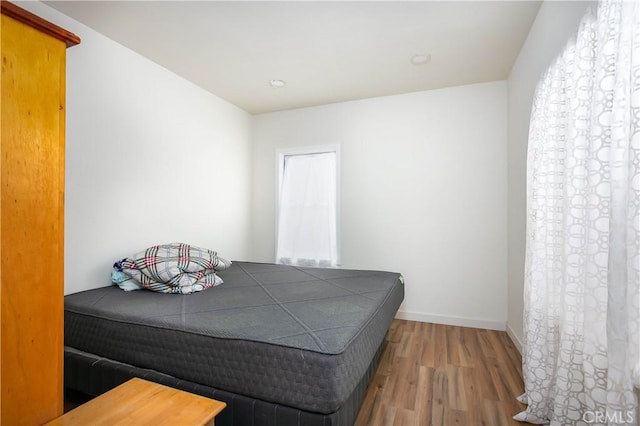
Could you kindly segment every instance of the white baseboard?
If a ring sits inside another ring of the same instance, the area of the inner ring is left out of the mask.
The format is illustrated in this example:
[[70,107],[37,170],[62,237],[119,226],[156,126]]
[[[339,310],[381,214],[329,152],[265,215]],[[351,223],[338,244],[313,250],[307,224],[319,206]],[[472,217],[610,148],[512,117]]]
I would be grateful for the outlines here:
[[409,320],[423,322],[449,325],[466,327],[486,329],[502,331],[506,331],[506,324],[501,322],[494,321],[480,320],[470,318],[456,317],[420,313],[404,311],[398,311],[396,315],[397,319]]
[[522,355],[522,343],[513,330],[510,324],[506,324],[506,330],[507,334],[510,338],[514,344],[521,355]]

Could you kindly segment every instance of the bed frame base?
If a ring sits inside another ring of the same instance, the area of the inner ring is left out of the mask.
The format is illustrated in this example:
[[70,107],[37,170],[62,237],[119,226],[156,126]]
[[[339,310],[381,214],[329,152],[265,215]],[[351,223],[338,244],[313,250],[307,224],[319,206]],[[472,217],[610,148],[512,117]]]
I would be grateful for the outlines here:
[[227,403],[227,408],[216,417],[216,426],[348,426],[354,423],[367,390],[368,385],[374,373],[379,359],[384,347],[384,340],[361,380],[347,400],[338,411],[328,414],[310,412],[221,390],[180,379],[153,370],[140,368],[101,357],[65,346],[65,370],[64,375],[65,387],[88,395],[97,396],[135,377],[141,378],[193,393],[212,398]]

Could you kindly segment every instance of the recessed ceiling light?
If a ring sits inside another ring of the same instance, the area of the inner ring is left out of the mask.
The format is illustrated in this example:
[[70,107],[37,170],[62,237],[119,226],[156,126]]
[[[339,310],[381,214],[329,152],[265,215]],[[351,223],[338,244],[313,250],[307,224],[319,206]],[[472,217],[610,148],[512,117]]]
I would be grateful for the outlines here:
[[282,80],[278,79],[273,79],[269,81],[269,85],[273,88],[283,88],[286,84],[286,82]]
[[411,58],[411,63],[415,65],[423,65],[428,63],[431,59],[431,55],[429,54],[417,54],[412,57]]

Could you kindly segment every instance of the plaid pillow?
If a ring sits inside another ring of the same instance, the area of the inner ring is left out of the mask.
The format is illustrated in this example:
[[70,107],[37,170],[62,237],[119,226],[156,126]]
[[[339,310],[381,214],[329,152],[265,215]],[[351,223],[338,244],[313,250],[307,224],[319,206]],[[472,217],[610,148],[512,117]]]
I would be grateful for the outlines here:
[[216,272],[231,267],[231,262],[218,256],[217,252],[183,243],[171,243],[169,244],[152,246],[134,255],[130,258],[125,258],[115,263],[112,275],[112,281],[118,285],[133,289],[128,281],[132,280],[141,287],[150,290],[163,293],[187,294],[203,290],[222,283],[221,279],[216,276]]

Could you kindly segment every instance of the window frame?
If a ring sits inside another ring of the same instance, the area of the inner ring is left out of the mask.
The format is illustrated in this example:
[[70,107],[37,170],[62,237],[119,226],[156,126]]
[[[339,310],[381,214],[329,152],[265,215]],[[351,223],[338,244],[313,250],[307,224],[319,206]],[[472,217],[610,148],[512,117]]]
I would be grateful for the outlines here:
[[276,189],[275,193],[274,216],[274,262],[277,263],[278,242],[279,228],[280,202],[281,191],[284,172],[285,158],[289,156],[308,155],[327,153],[335,153],[336,157],[336,267],[340,267],[341,263],[341,221],[340,219],[341,205],[340,201],[341,197],[341,165],[340,144],[333,144],[284,148],[277,149],[275,154],[276,158],[275,177]]

